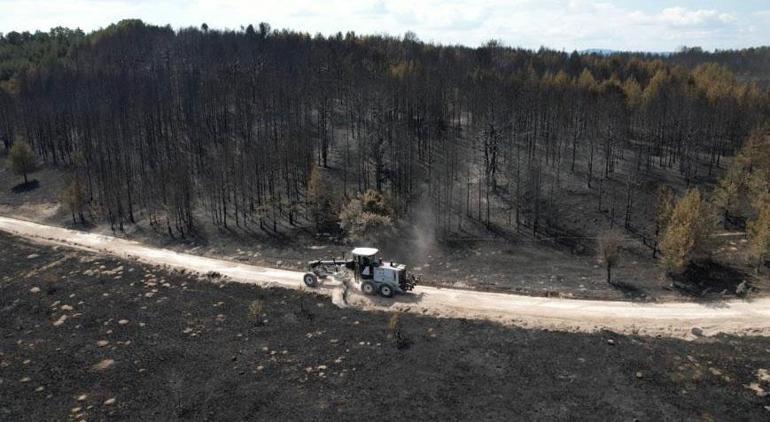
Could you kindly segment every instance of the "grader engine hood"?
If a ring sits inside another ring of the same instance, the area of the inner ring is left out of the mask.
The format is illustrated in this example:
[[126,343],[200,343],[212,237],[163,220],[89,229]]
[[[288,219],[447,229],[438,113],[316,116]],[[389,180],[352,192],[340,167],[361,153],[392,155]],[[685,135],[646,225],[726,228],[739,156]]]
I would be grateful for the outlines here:
[[374,281],[382,283],[386,283],[394,285],[398,285],[399,289],[404,292],[412,290],[416,282],[416,278],[407,273],[405,264],[400,264],[393,262],[389,262],[383,261],[374,267]]
[[387,262],[382,262],[374,267],[374,278],[376,282],[398,283],[400,276],[405,270],[405,266]]

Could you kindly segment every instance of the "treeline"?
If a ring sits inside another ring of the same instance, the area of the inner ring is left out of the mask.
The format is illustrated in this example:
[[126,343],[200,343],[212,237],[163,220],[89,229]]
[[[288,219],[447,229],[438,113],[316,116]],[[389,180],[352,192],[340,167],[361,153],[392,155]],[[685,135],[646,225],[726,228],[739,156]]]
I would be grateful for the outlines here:
[[669,62],[693,69],[703,63],[708,62],[716,63],[727,67],[741,79],[749,81],[755,81],[765,87],[770,87],[770,45],[739,50],[719,50],[712,52],[708,52],[696,47],[683,49],[667,58]]
[[[760,46],[741,49],[706,51],[699,47],[683,47],[678,51],[671,53],[616,52],[604,55],[626,61],[634,59],[645,61],[661,60],[670,65],[682,66],[692,70],[706,63],[713,63],[727,68],[742,81],[755,82],[761,87],[766,88],[770,87],[770,46]],[[599,53],[591,53],[597,55]]]
[[[749,132],[767,116],[769,95],[752,84],[740,83],[726,67],[708,63],[691,70],[654,60],[510,49],[492,42],[478,49],[422,43],[412,33],[402,37],[343,35],[324,37],[289,31],[272,31],[267,23],[233,32],[191,28],[175,31],[134,21],[125,21],[82,37],[77,31],[67,32],[67,54],[52,54],[53,60],[32,60],[16,69],[0,89],[0,135],[7,149],[16,140],[28,142],[43,161],[73,169],[72,191],[84,202],[73,206],[120,229],[141,217],[174,236],[189,234],[199,216],[218,226],[270,230],[318,219],[308,205],[308,184],[313,168],[334,168],[339,185],[330,201],[337,204],[371,188],[388,196],[396,214],[405,216],[418,198],[430,200],[438,226],[448,231],[468,220],[530,228],[536,233],[558,219],[558,199],[565,180],[580,180],[586,189],[601,189],[621,164],[627,169],[626,220],[641,176],[655,168],[676,169],[688,182],[721,166],[721,159],[735,151]],[[316,189],[333,189],[315,180]],[[0,52],[10,42],[0,37]]]
[[7,81],[32,67],[49,66],[54,64],[70,54],[70,49],[84,41],[85,35],[80,29],[74,30],[61,27],[56,27],[47,32],[38,31],[34,33],[13,31],[7,34],[0,33],[0,81]]

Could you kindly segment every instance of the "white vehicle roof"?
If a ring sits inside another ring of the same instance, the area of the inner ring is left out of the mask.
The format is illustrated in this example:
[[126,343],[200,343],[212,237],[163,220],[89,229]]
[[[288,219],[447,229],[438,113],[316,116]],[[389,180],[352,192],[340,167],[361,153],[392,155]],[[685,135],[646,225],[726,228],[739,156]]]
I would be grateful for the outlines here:
[[378,249],[374,248],[364,247],[357,247],[353,249],[352,253],[353,255],[364,256],[372,256],[377,254],[378,253]]

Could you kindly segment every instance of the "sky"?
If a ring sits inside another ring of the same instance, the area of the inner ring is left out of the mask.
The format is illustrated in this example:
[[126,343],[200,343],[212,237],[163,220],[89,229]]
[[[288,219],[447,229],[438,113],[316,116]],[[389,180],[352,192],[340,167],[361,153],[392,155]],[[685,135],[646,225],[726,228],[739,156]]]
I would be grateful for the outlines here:
[[559,50],[605,49],[664,52],[676,50],[683,46],[699,46],[707,50],[743,48],[770,44],[770,0],[677,0],[627,0],[607,1],[583,0],[239,0],[0,0],[0,32],[46,30],[58,25],[90,31],[127,18],[138,18],[149,23],[178,27],[199,26],[205,22],[212,28],[238,29],[249,24],[268,22],[274,28],[285,28],[311,33],[331,34],[350,31],[360,34],[382,34],[400,35],[408,31],[416,33],[419,39],[443,44],[459,44],[475,47],[493,39],[509,46],[535,49],[543,46]]

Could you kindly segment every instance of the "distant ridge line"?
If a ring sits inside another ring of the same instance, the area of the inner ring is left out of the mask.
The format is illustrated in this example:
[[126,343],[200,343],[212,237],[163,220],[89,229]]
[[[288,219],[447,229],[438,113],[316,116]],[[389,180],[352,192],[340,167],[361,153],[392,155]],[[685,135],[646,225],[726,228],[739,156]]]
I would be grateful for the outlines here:
[[590,49],[578,50],[578,53],[582,55],[592,55],[609,56],[617,54],[643,54],[663,56],[669,56],[676,53],[672,52],[654,52],[632,51],[618,50],[608,49],[592,48]]

